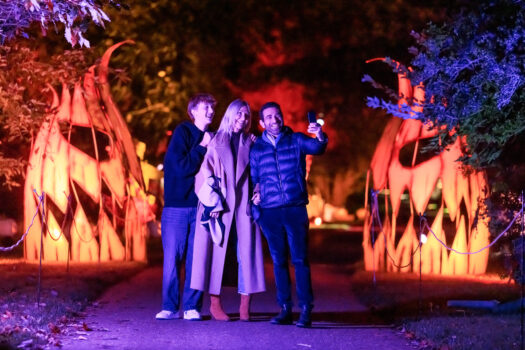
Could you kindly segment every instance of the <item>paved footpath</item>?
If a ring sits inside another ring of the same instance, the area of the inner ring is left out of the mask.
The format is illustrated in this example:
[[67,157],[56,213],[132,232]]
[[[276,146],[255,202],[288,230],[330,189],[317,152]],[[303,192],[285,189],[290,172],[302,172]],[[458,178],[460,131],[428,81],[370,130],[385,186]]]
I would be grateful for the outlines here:
[[[155,312],[159,312],[162,270],[160,266],[148,268],[129,280],[110,288],[93,307],[88,308],[83,321],[91,331],[83,332],[74,332],[61,338],[64,350],[100,349],[251,349],[319,349],[323,350],[336,349],[413,349],[395,329],[372,319],[366,309],[352,295],[349,277],[351,273],[344,265],[313,264],[312,269],[314,294],[316,299],[313,317],[313,327],[309,329],[301,329],[295,326],[277,326],[269,323],[269,318],[279,311],[275,301],[275,290],[271,265],[266,263],[267,288],[268,292],[255,295],[252,302],[253,322],[238,322],[238,296],[234,287],[225,287],[223,293],[223,303],[226,312],[233,316],[233,322],[220,322],[211,320],[208,311],[209,299],[205,297],[203,310],[204,322],[178,320],[160,321],[154,319]],[[294,309],[296,320],[298,310]]]

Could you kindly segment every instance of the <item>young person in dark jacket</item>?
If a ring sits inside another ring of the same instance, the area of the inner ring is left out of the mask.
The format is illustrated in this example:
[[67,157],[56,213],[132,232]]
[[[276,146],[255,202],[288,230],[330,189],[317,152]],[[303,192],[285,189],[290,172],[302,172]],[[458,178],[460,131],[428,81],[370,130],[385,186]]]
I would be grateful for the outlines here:
[[327,138],[319,124],[310,122],[307,131],[317,136],[312,138],[302,133],[294,132],[284,125],[280,105],[274,102],[268,102],[260,108],[260,124],[265,130],[252,147],[250,154],[251,177],[255,189],[252,199],[253,203],[259,206],[260,212],[259,223],[267,240],[274,266],[278,302],[282,309],[278,315],[270,320],[272,324],[293,324],[292,313],[291,283],[288,267],[288,258],[287,253],[289,249],[296,276],[296,289],[301,313],[296,325],[300,327],[310,327],[313,298],[309,261],[307,256],[309,223],[306,207],[308,200],[305,176],[306,172],[306,163],[305,159],[307,154],[318,155],[324,153],[327,143]]
[[195,181],[195,176],[199,170],[212,135],[207,129],[213,119],[216,100],[210,94],[198,94],[189,101],[187,110],[192,122],[186,121],[177,126],[170,141],[164,160],[164,207],[161,219],[161,228],[164,257],[162,295],[162,310],[156,314],[156,319],[164,320],[180,318],[179,309],[180,296],[179,289],[179,279],[182,260],[185,254],[185,276],[183,298],[184,320],[201,320],[200,312],[202,305],[202,292],[190,288],[197,203],[198,199],[194,191]]

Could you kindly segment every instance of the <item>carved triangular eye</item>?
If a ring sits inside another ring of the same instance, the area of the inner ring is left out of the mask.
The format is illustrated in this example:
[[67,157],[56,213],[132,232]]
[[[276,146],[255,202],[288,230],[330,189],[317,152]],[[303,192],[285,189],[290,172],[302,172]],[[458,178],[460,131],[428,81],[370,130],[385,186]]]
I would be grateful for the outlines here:
[[[109,135],[106,133],[95,128],[77,125],[71,125],[62,120],[59,123],[61,134],[68,140],[70,144],[76,147],[94,159],[98,159],[100,161],[105,161],[109,159],[110,152],[112,148],[112,143]],[[96,153],[95,150],[95,143],[96,145]]]
[[399,154],[399,160],[401,164],[405,167],[414,167],[422,163],[426,162],[434,157],[439,156],[439,152],[437,155],[434,151],[429,150],[429,146],[431,142],[432,142],[430,138],[421,138],[417,140],[410,142],[402,147]]

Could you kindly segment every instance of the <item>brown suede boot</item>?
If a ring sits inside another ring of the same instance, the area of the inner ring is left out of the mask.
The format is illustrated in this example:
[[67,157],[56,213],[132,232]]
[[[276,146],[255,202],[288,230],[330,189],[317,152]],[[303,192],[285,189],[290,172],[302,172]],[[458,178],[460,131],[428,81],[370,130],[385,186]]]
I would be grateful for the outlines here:
[[229,317],[224,311],[221,304],[220,295],[210,295],[211,304],[210,305],[210,313],[213,319],[214,319],[218,321],[230,321]]
[[243,321],[250,321],[250,308],[251,296],[249,295],[245,295],[241,294],[240,305],[239,313],[240,315],[240,320]]

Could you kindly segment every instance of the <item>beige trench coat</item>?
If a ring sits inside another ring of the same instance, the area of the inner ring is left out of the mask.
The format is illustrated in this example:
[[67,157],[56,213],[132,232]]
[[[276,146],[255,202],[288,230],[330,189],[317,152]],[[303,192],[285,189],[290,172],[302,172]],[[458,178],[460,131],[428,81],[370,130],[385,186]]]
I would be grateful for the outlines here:
[[223,139],[219,133],[210,143],[199,172],[196,176],[195,189],[197,193],[202,186],[206,184],[208,177],[212,175],[220,179],[221,192],[225,200],[222,204],[223,210],[220,217],[224,225],[224,238],[220,246],[213,243],[210,234],[200,221],[204,208],[199,201],[196,220],[191,282],[191,288],[208,292],[214,295],[220,295],[223,276],[226,252],[231,227],[234,215],[238,238],[239,252],[245,289],[246,293],[250,294],[265,291],[263,256],[260,230],[249,213],[250,190],[249,185],[250,172],[249,167],[249,151],[253,142],[249,135],[243,134],[240,138],[235,173],[233,155],[228,136]]

